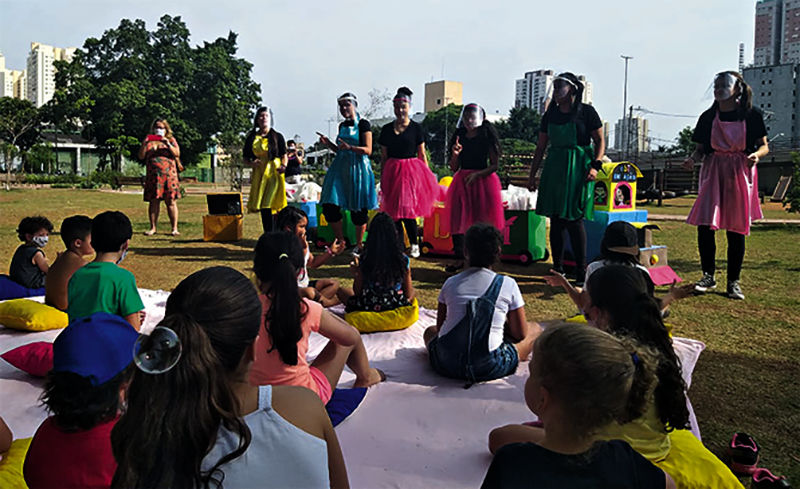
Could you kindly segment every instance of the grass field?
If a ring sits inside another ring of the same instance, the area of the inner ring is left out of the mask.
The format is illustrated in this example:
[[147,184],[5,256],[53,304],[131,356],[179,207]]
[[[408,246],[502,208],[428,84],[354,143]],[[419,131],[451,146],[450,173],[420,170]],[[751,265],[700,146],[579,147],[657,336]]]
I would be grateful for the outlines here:
[[[734,431],[745,431],[753,435],[762,447],[761,466],[789,477],[800,484],[800,285],[800,227],[796,225],[757,225],[748,240],[742,285],[748,300],[736,303],[717,293],[688,299],[675,305],[670,319],[676,335],[701,340],[707,345],[694,373],[690,396],[696,411],[705,445],[721,456]],[[21,217],[42,213],[58,227],[63,218],[76,214],[94,215],[110,208],[125,212],[133,222],[134,238],[124,266],[134,272],[141,288],[172,290],[188,273],[213,265],[227,265],[249,274],[253,248],[261,229],[258,215],[245,216],[245,240],[230,244],[208,243],[202,241],[202,215],[206,214],[204,197],[191,195],[179,202],[181,237],[167,236],[168,224],[163,209],[159,235],[147,238],[141,234],[148,229],[146,207],[140,194],[90,190],[20,189],[0,193],[0,269],[5,270],[18,243],[14,230]],[[574,314],[575,308],[564,293],[546,286],[541,277],[550,269],[546,262],[525,267],[507,264],[499,265],[499,270],[516,278],[526,299],[526,312],[529,319],[550,320]],[[697,280],[700,275],[694,228],[679,222],[660,222],[653,241],[669,247],[669,263],[684,280]],[[447,277],[442,268],[443,259],[427,258],[413,261],[413,276],[422,307],[435,308],[439,288]],[[312,273],[312,278],[335,277],[349,283],[348,256],[334,259],[332,264]],[[663,207],[647,207],[654,214],[686,215],[692,199],[673,199]],[[726,242],[723,233],[718,233],[718,279],[724,284]],[[765,215],[772,219],[800,218],[784,213],[778,204],[766,204]],[[45,250],[50,260],[65,247],[55,236]]]

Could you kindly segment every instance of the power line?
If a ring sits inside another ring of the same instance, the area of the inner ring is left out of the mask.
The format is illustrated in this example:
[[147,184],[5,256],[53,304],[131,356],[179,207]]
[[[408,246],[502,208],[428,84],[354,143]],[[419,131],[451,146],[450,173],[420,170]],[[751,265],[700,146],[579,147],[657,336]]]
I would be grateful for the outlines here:
[[664,113],[660,112],[652,111],[648,109],[639,106],[634,108],[635,111],[647,114],[669,117],[684,118],[693,118],[691,119],[698,117],[695,115],[684,115]]

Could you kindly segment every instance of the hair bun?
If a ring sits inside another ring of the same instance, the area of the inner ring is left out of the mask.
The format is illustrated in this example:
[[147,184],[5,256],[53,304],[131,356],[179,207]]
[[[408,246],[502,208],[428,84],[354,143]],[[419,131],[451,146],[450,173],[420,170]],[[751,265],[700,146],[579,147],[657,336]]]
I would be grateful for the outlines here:
[[401,87],[397,90],[397,95],[402,95],[411,96],[414,94],[413,93],[408,87],[405,86]]

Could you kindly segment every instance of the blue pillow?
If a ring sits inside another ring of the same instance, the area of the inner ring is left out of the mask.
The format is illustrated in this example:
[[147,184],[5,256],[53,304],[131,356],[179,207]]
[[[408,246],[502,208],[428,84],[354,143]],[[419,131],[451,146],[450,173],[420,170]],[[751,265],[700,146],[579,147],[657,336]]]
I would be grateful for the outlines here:
[[367,393],[367,388],[361,386],[360,388],[340,389],[335,389],[329,401],[326,406],[326,409],[333,425],[335,427],[351,415],[362,402]]
[[33,289],[29,289],[15,282],[6,275],[0,275],[0,300],[6,300],[39,296],[45,295],[45,288]]

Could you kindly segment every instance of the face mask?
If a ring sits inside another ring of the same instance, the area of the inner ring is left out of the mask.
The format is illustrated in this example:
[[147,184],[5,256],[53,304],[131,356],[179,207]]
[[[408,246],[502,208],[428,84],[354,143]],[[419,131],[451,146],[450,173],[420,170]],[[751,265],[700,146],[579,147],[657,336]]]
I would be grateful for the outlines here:
[[162,128],[157,128],[155,131],[156,135],[163,137],[166,135],[166,130]]
[[116,263],[118,265],[123,262],[123,261],[126,257],[128,253],[128,249],[124,250],[122,254]]
[[32,240],[38,247],[42,248],[46,246],[48,244],[49,240],[49,236],[34,236]]

